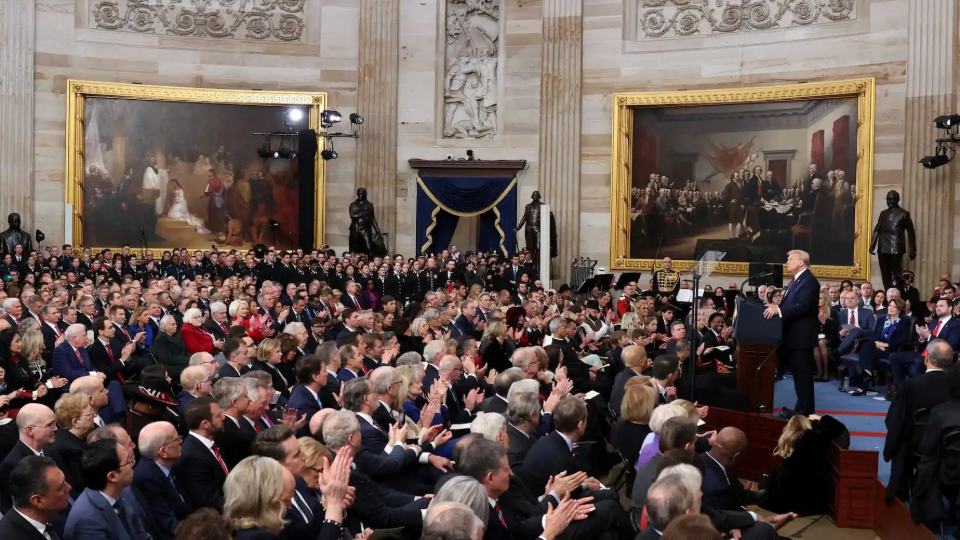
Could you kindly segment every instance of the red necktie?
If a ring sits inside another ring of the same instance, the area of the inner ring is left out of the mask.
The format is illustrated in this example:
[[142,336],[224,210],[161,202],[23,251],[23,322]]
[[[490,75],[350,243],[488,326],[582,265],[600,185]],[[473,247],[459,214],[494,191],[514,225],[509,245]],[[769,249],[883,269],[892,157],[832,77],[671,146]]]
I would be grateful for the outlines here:
[[[930,336],[931,339],[936,337],[942,323],[942,319],[937,321],[937,323],[933,331]],[[927,354],[927,349],[925,348],[922,354],[922,358],[926,358]]]
[[361,309],[362,309],[356,297],[352,297],[354,300],[356,306],[358,310]]
[[229,474],[227,466],[223,460],[219,450],[215,442],[211,447],[211,448],[222,469],[225,474]]
[[128,341],[132,339],[126,328],[121,325],[120,327],[122,332],[123,332],[126,337]]
[[500,508],[498,504],[496,504],[494,508],[501,523],[506,529],[507,526],[504,517]]
[[82,356],[79,349],[75,349],[76,354],[82,366],[86,367],[86,365],[82,358]]
[[260,426],[257,422],[253,422],[254,429],[255,429],[257,433],[258,433],[262,432],[262,428]]
[[[111,363],[115,363],[116,361],[109,344],[105,344],[105,348],[110,359],[111,359]],[[125,384],[125,379],[118,371],[117,376],[121,384]]]
[[265,412],[261,417],[261,418],[267,426],[272,427],[274,426]]
[[851,309],[850,316],[850,323],[852,326],[856,326],[856,311],[855,309]]

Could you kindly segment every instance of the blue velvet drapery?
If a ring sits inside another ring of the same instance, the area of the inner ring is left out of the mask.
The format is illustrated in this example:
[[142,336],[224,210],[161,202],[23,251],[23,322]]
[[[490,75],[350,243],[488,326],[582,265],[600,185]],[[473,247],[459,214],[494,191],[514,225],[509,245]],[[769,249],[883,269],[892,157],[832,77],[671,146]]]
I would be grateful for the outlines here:
[[479,251],[495,250],[505,256],[511,255],[515,247],[514,229],[517,221],[517,194],[515,178],[458,178],[420,177],[417,183],[416,220],[416,240],[418,253],[438,253],[449,246],[460,217],[480,216],[480,229],[478,243]]

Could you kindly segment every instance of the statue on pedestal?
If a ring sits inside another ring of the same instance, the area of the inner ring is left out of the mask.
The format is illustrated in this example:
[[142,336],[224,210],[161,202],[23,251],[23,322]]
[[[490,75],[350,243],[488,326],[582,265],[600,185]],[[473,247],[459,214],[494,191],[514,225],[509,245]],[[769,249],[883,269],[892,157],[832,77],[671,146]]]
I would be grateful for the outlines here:
[[[541,197],[539,191],[534,191],[531,197],[532,201],[526,205],[523,215],[516,228],[518,232],[523,226],[526,248],[532,253],[534,262],[539,263],[540,241]],[[550,257],[553,258],[557,256],[558,249],[557,240],[557,229],[552,211],[549,216],[551,225],[550,232]]]
[[882,277],[884,288],[888,289],[894,287],[902,272],[902,257],[907,252],[906,241],[909,241],[909,256],[911,260],[915,260],[917,253],[916,236],[910,213],[899,206],[900,196],[897,191],[891,190],[886,195],[887,208],[881,212],[874,230],[869,251],[871,255],[877,255]]
[[365,188],[358,188],[357,193],[357,200],[350,204],[349,211],[351,222],[349,230],[349,249],[351,253],[361,253],[373,257],[382,257],[386,255],[387,251],[375,217],[374,206],[367,199],[367,192]]
[[24,256],[28,255],[33,249],[33,242],[30,234],[21,230],[21,216],[17,213],[11,213],[8,217],[9,228],[0,233],[0,255],[13,254],[15,246],[18,244],[22,246]]

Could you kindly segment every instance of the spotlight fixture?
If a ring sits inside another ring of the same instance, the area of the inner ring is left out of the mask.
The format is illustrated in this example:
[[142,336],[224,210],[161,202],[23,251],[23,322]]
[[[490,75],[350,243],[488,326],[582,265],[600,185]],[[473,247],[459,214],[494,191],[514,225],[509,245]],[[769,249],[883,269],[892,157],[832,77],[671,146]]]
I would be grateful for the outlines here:
[[339,112],[332,110],[324,110],[321,114],[321,126],[325,128],[333,127],[333,124],[338,123],[342,120],[342,116]]
[[281,229],[281,223],[275,220],[269,220],[268,224],[268,228],[271,230],[275,231]]
[[934,169],[947,164],[951,161],[951,156],[948,154],[953,152],[953,150],[942,144],[937,147],[934,156],[926,156],[918,162],[926,169]]
[[278,159],[280,156],[279,152],[266,147],[257,150],[258,156],[262,159]]
[[356,113],[351,113],[349,117],[351,124],[358,125],[363,124],[364,122],[364,118],[358,114]]
[[45,234],[40,230],[38,228],[35,232],[35,237],[38,244],[44,241],[46,237],[45,238]]
[[937,117],[934,121],[938,129],[943,129],[948,130],[957,126],[960,125],[960,114],[954,114],[950,115],[946,115]]
[[289,124],[294,124],[299,123],[303,118],[304,114],[302,109],[297,108],[287,109],[286,118]]
[[335,149],[325,149],[321,152],[321,156],[323,160],[328,161],[333,160],[338,158],[338,154]]

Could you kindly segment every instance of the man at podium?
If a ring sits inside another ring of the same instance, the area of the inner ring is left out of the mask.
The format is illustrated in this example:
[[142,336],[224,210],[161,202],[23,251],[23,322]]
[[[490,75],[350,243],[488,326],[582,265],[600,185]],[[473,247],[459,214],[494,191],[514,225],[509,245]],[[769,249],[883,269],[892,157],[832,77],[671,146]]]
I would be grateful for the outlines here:
[[810,262],[808,253],[799,249],[788,252],[786,267],[794,279],[786,286],[780,305],[771,304],[764,312],[764,318],[782,317],[782,337],[778,352],[791,366],[797,398],[795,413],[805,415],[815,414],[815,406],[813,369],[815,364],[813,349],[817,346],[819,325],[818,314],[818,304],[820,285],[818,281],[809,269]]

